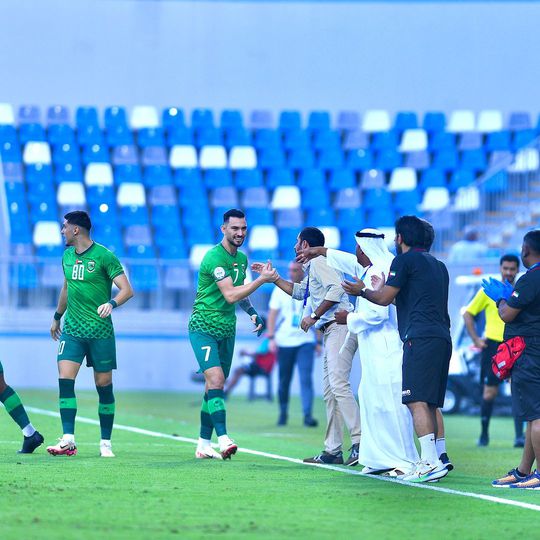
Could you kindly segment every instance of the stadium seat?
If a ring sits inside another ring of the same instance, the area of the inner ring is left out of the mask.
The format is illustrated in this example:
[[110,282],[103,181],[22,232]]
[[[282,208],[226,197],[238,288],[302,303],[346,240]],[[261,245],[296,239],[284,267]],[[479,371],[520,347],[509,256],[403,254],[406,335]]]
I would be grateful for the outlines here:
[[263,170],[279,169],[285,167],[285,156],[283,151],[279,148],[270,147],[261,149],[258,159],[258,163],[259,167]]
[[[71,144],[75,143],[75,134],[73,129],[70,125],[57,123],[49,126],[48,131],[48,140],[51,145]],[[1,134],[0,139],[1,141]]]
[[291,151],[288,160],[288,167],[293,170],[298,171],[313,168],[315,164],[314,161],[314,157],[311,149],[305,148],[307,149],[295,149]]
[[276,212],[275,224],[280,230],[283,229],[298,228],[303,226],[304,222],[304,216],[302,210],[298,207],[296,208],[281,209]]
[[487,152],[502,151],[508,151],[512,148],[511,140],[511,136],[510,131],[504,130],[505,131],[500,131],[489,133],[486,140],[485,149]]
[[60,224],[56,221],[39,221],[34,225],[33,238],[33,243],[35,247],[46,246],[62,246],[63,244],[60,229]]
[[49,144],[46,142],[28,142],[24,148],[23,156],[23,160],[25,164],[51,164],[51,153]]
[[274,191],[271,203],[271,208],[275,210],[295,208],[300,207],[301,202],[300,189],[296,186],[278,186]]
[[393,207],[399,215],[416,215],[418,212],[418,208],[421,202],[420,191],[416,190],[404,191],[400,191],[396,192],[394,196]]
[[458,164],[458,156],[456,151],[448,149],[449,150],[441,150],[436,153],[432,163],[432,167],[440,169],[446,172],[451,171],[457,168]]
[[330,179],[328,186],[330,191],[334,192],[343,189],[356,187],[356,179],[354,174],[352,170],[348,169],[339,169],[331,172]]
[[181,188],[190,185],[202,185],[202,175],[200,169],[196,168],[178,168],[174,173],[174,183],[177,187]]
[[260,150],[266,148],[281,148],[281,135],[279,130],[273,129],[261,129],[256,131],[254,137],[254,145],[257,150]]
[[252,129],[261,130],[268,129],[272,129],[274,126],[273,115],[271,111],[265,110],[255,110],[251,112],[250,117],[249,124]]
[[355,171],[365,171],[374,168],[374,161],[373,156],[371,150],[367,149],[362,149],[358,149],[349,151],[347,156],[346,163],[346,167]]
[[56,182],[59,183],[64,181],[69,182],[69,181],[78,182],[83,181],[83,176],[81,167],[77,164],[67,163],[56,167]]
[[425,114],[423,121],[422,126],[427,132],[431,134],[439,132],[444,131],[446,126],[446,118],[444,113],[439,111],[430,111]]
[[117,203],[119,207],[140,206],[138,207],[146,206],[146,198],[143,184],[137,183],[123,183],[118,187],[117,196]]
[[163,110],[162,115],[162,125],[164,129],[168,131],[172,131],[177,128],[185,127],[185,119],[183,110],[179,108],[175,107],[168,107]]
[[199,128],[196,132],[196,145],[199,149],[204,146],[222,146],[224,143],[223,135],[220,129],[216,127],[211,126],[209,127],[205,127]]
[[112,212],[116,207],[116,195],[113,187],[105,185],[97,185],[88,187],[86,193],[87,201],[90,206],[99,206],[103,203],[107,208],[103,207],[104,213],[108,213],[109,207]]
[[200,152],[199,159],[199,164],[202,169],[219,169],[227,167],[227,157],[225,149],[223,146],[212,145],[202,147]]
[[84,184],[79,182],[63,182],[58,185],[57,192],[57,202],[60,207],[77,207],[83,208],[86,204],[86,198]]
[[403,166],[413,168],[417,170],[423,170],[429,167],[431,163],[431,154],[427,151],[421,151],[406,153]]
[[106,142],[109,146],[113,147],[123,145],[134,145],[134,140],[132,132],[127,126],[120,125],[116,125],[111,127],[107,130],[106,137]]
[[375,208],[366,212],[365,223],[365,227],[374,228],[391,227],[394,225],[395,219],[394,212],[392,208],[388,207],[383,207],[379,208]]
[[139,183],[143,181],[141,169],[139,165],[127,164],[117,165],[114,169],[114,182],[117,186],[123,183],[130,182]]
[[274,250],[278,248],[278,233],[276,227],[273,225],[256,225],[251,227],[248,242],[248,246],[249,250],[261,250],[265,249]]
[[358,130],[354,130],[356,131],[351,131],[346,134],[343,147],[344,150],[348,150],[365,149],[369,148],[369,135],[365,132]]
[[66,125],[70,123],[70,114],[69,110],[66,106],[58,105],[49,106],[47,110],[47,124],[50,128],[54,125]]
[[375,162],[375,168],[383,171],[388,172],[402,165],[402,156],[397,150],[387,149],[379,152],[377,155]]
[[363,192],[363,207],[368,210],[379,208],[389,208],[392,206],[392,202],[390,193],[385,189],[370,189]]
[[18,143],[4,142],[0,148],[0,155],[3,162],[21,162],[22,158],[20,150]]
[[530,114],[527,112],[511,112],[508,121],[508,129],[512,131],[527,130],[532,128],[532,124]]
[[5,103],[0,103],[0,125],[15,125],[15,118],[13,108],[11,104]]
[[243,127],[243,121],[242,114],[240,110],[234,110],[230,109],[228,110],[223,110],[220,117],[220,127],[225,130],[230,130]]
[[540,158],[538,150],[535,148],[526,148],[517,152],[516,154],[514,163],[509,166],[507,170],[510,172],[518,173],[519,172],[530,172],[538,170],[540,163]]
[[159,206],[177,206],[178,200],[176,189],[171,185],[163,185],[159,186],[156,186],[150,189],[148,197],[148,201],[150,205],[154,207]]
[[119,127],[124,129],[128,129],[127,116],[126,111],[124,107],[116,106],[110,106],[105,108],[104,115],[104,124],[107,131],[112,130],[115,128]]
[[298,186],[302,189],[314,187],[323,188],[326,186],[326,181],[325,176],[323,171],[319,169],[308,169],[301,172],[299,176],[298,182]]
[[191,145],[176,145],[171,148],[169,159],[169,164],[173,169],[184,168],[192,169],[197,167],[198,165],[197,155],[195,147]]
[[131,112],[130,125],[133,130],[139,130],[145,128],[156,128],[160,127],[159,120],[159,115],[157,109],[152,106],[135,106]]
[[190,228],[190,233],[187,239],[192,244],[197,242],[193,242],[193,237],[197,237],[197,233],[201,233],[201,236],[212,238],[213,242],[213,232],[210,227],[211,227],[210,213],[207,206],[201,206],[197,207],[190,206],[183,208],[182,217],[182,223],[185,228]]
[[128,227],[134,225],[148,225],[149,221],[148,211],[146,206],[140,205],[132,205],[130,206],[122,206],[120,210],[120,218],[121,222],[124,227]]
[[99,126],[92,125],[88,125],[83,127],[78,130],[77,135],[77,141],[80,145],[84,147],[94,145],[94,144],[101,145],[103,144],[105,140],[102,132]]
[[19,137],[21,144],[25,144],[29,142],[42,142],[46,141],[46,134],[44,129],[41,124],[29,123],[31,124],[22,124],[19,128]]
[[373,189],[381,189],[386,187],[386,178],[384,172],[380,170],[376,169],[371,169],[363,172],[360,184],[362,191]]
[[91,163],[86,167],[85,174],[85,184],[90,187],[91,186],[113,186],[113,174],[111,165],[108,163]]
[[150,146],[143,148],[141,156],[141,161],[144,166],[159,165],[163,166],[168,165],[169,162],[167,150],[164,146]]
[[283,148],[290,151],[294,150],[309,149],[311,146],[311,138],[308,130],[300,129],[288,130],[290,131],[285,132],[283,142]]
[[321,169],[325,171],[332,171],[340,169],[344,167],[344,161],[343,154],[340,148],[328,148],[320,152],[317,162],[317,166]]
[[523,129],[525,130],[518,131],[514,133],[512,148],[515,152],[516,151],[528,145],[533,142],[536,138],[536,131],[533,129]]
[[483,171],[487,168],[487,163],[485,153],[483,149],[478,149],[474,150],[467,150],[462,152],[461,163],[461,168],[473,171],[477,173]]
[[334,226],[329,226],[327,227],[320,227],[321,232],[324,234],[325,240],[325,247],[333,249],[339,249],[341,242],[340,232],[338,228]]
[[330,204],[328,192],[326,188],[320,187],[312,187],[302,191],[302,199],[301,203],[303,209],[312,209],[320,207],[320,206],[325,207],[329,206]]
[[232,147],[239,146],[243,147],[248,146],[252,146],[253,143],[251,133],[242,127],[239,128],[233,128],[225,133],[226,148],[230,150]]
[[179,146],[194,145],[194,139],[193,134],[191,129],[185,126],[177,126],[168,131],[167,137],[167,142],[170,147]]
[[351,208],[358,207],[361,203],[361,194],[359,188],[353,187],[355,188],[344,188],[337,191],[335,195],[334,203],[334,207],[337,209]]
[[292,173],[289,169],[274,169],[269,172],[267,179],[267,187],[270,189],[274,189],[283,186],[294,186],[295,182],[294,177]]
[[429,144],[429,148],[431,151],[450,150],[455,150],[456,146],[456,138],[455,134],[443,131],[439,131],[431,134]]
[[214,121],[213,112],[209,109],[197,108],[192,111],[191,118],[191,125],[193,129],[198,130],[205,128],[214,127]]
[[423,173],[421,179],[421,185],[422,191],[429,187],[446,187],[446,178],[444,172],[439,169],[426,169]]
[[168,185],[172,185],[173,181],[170,168],[166,165],[153,165],[145,167],[143,181],[145,187],[149,188],[157,186]]
[[229,166],[232,170],[245,169],[255,169],[257,166],[257,156],[254,148],[250,146],[236,146],[231,149],[229,157]]
[[364,115],[362,127],[363,131],[368,133],[385,132],[389,131],[391,128],[391,124],[390,117],[388,111],[384,110],[368,110]]
[[422,129],[408,129],[403,132],[401,143],[399,147],[399,152],[414,152],[423,151],[427,149],[428,143],[427,132]]
[[15,127],[11,125],[0,125],[0,143],[5,143],[7,142],[16,145],[18,142],[18,136],[17,131]]
[[79,164],[80,162],[80,157],[79,148],[77,144],[69,143],[65,143],[60,145],[56,145],[53,150],[52,160],[56,166],[66,163]]
[[424,193],[420,209],[426,212],[432,212],[441,210],[445,208],[449,205],[450,201],[449,193],[447,187],[428,187]]
[[475,186],[471,186],[467,187],[462,187],[458,189],[454,201],[453,210],[456,212],[470,212],[478,210],[480,206],[480,196],[478,188]]
[[260,169],[238,169],[235,174],[235,184],[238,189],[244,189],[252,187],[258,187],[263,186],[263,178]]
[[52,166],[40,163],[39,163],[34,165],[28,165],[26,168],[26,182],[30,189],[33,184],[41,183],[45,183],[50,186],[50,189],[52,189],[53,176],[52,171]]
[[365,215],[364,209],[360,207],[351,207],[349,208],[344,208],[337,211],[336,218],[336,225],[341,229],[350,228],[354,228],[356,232],[364,227]]
[[380,151],[389,149],[390,150],[394,150],[398,148],[399,139],[397,131],[392,130],[390,131],[378,132],[372,135],[372,142],[370,148],[373,150]]
[[19,107],[17,120],[19,125],[32,123],[35,124],[41,124],[41,113],[40,108],[36,105],[23,105]]
[[399,134],[407,130],[414,130],[418,128],[418,121],[416,113],[408,111],[406,112],[398,112],[395,119],[394,128]]
[[[272,212],[269,208],[250,208],[246,210],[246,219],[250,227],[257,225],[273,225],[274,223]],[[228,209],[227,207],[224,211]]]
[[417,186],[417,181],[416,172],[414,169],[401,167],[396,167],[392,172],[390,177],[390,181],[387,188],[391,192],[402,191],[415,190]]
[[513,161],[514,157],[514,153],[509,150],[504,150],[500,151],[493,151],[489,157],[488,168],[493,167],[508,166]]
[[489,193],[497,193],[506,192],[508,189],[508,175],[506,171],[499,171],[489,177],[479,185],[482,192]]
[[338,114],[336,124],[337,129],[343,131],[354,131],[358,129],[360,125],[360,114],[355,111],[340,111]]
[[75,116],[77,129],[80,130],[85,127],[90,126],[99,127],[99,122],[97,109],[92,106],[79,106],[76,110],[76,114]]
[[124,236],[125,240],[125,244],[128,248],[141,245],[144,246],[152,246],[152,233],[149,225],[130,225],[126,227]]
[[319,151],[327,149],[341,149],[341,141],[339,132],[334,130],[323,130],[315,133],[313,139],[313,148]]
[[[174,291],[182,291],[184,290],[189,291],[193,288],[190,269],[182,266],[166,264],[164,268],[163,284],[166,289]],[[183,256],[182,259],[186,257]]]
[[448,132],[455,133],[461,133],[475,130],[475,116],[473,111],[469,110],[456,110],[451,113],[450,118],[447,129]]
[[309,113],[307,126],[310,131],[314,132],[323,131],[328,131],[331,127],[331,122],[330,113],[326,111],[313,111]]
[[235,187],[231,186],[222,186],[220,187],[216,187],[211,193],[209,202],[211,207],[222,207],[237,208],[239,200],[238,195]]
[[232,186],[233,184],[231,171],[228,169],[208,169],[204,175],[204,182],[207,188],[212,189],[220,187],[228,186]]
[[208,244],[196,244],[192,246],[190,250],[189,261],[190,265],[193,269],[198,270],[203,259],[207,252],[215,246],[210,243]]
[[476,130],[482,133],[490,133],[503,130],[503,116],[500,110],[482,110],[478,116]]
[[312,208],[308,211],[306,219],[306,223],[319,228],[322,227],[331,227],[335,226],[335,217],[334,212],[331,208],[325,207],[320,207],[318,208]]
[[154,147],[156,146],[160,147],[165,145],[165,137],[163,128],[160,127],[156,128],[143,128],[138,131],[137,136],[137,143],[140,148]]
[[184,208],[189,208],[193,209],[197,208],[201,210],[206,209],[208,205],[206,189],[202,184],[194,184],[192,185],[187,185],[181,188],[180,187],[179,201],[179,205]]
[[461,135],[459,142],[458,149],[463,151],[464,150],[476,150],[483,147],[483,137],[481,133],[475,132],[466,132]]
[[112,151],[111,163],[115,165],[136,165],[139,161],[137,148],[132,145],[124,145],[120,146],[116,146]]
[[241,200],[241,208],[266,208],[270,206],[270,200],[266,188],[262,186],[258,186],[254,187],[250,187],[246,188],[242,195]]
[[23,182],[23,171],[22,164],[18,163],[11,163],[7,162],[2,164],[2,170],[3,178],[5,182],[12,182],[14,181],[19,182]]
[[109,163],[110,159],[108,149],[105,145],[94,144],[92,145],[86,145],[83,149],[82,155],[82,159],[84,164],[95,163]]
[[280,130],[284,132],[292,130],[298,130],[302,128],[302,121],[301,116],[299,111],[293,111],[289,110],[287,111],[283,111],[280,113],[278,126]]

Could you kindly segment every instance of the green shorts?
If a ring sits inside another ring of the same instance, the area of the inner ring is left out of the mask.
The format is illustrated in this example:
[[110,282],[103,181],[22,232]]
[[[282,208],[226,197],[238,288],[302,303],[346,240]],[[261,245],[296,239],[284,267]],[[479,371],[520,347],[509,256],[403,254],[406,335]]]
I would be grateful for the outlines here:
[[201,372],[213,367],[221,367],[226,378],[228,377],[231,367],[233,356],[235,341],[235,336],[222,339],[218,339],[208,334],[189,331],[189,338],[198,363],[200,367]]
[[66,334],[62,334],[60,341],[58,350],[57,361],[68,360],[82,364],[86,356],[86,362],[88,367],[93,367],[96,372],[107,372],[116,369],[116,349],[114,336],[103,339],[81,338]]

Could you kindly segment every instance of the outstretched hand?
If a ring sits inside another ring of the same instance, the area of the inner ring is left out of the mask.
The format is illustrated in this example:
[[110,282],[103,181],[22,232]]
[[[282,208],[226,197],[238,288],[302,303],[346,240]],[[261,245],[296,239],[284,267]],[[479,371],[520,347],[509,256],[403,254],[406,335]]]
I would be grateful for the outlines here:
[[296,256],[296,262],[303,264],[307,263],[307,262],[316,257],[322,254],[320,247],[306,247],[308,248],[298,250]]
[[377,291],[381,289],[385,284],[385,275],[383,271],[381,275],[381,276],[376,275],[372,275],[371,279],[371,283],[373,290]]
[[355,296],[359,296],[361,291],[365,288],[364,282],[360,279],[356,277],[353,277],[354,281],[355,282],[346,280],[341,283],[342,287],[346,293]]
[[489,280],[483,279],[482,282],[482,287],[486,295],[491,299],[496,302],[502,299],[507,300],[512,293],[513,289],[510,283],[507,281],[503,283],[491,277]]

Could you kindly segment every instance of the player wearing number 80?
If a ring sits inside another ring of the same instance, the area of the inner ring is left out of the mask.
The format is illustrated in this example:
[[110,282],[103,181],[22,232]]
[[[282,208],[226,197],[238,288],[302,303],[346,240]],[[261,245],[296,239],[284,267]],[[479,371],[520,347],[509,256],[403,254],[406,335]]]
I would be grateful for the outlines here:
[[[249,284],[245,284],[247,261],[246,255],[238,250],[246,238],[247,226],[244,213],[240,210],[232,209],[225,212],[221,229],[223,236],[221,243],[208,251],[202,261],[199,272],[197,292],[192,314],[189,323],[189,338],[198,363],[205,378],[205,392],[201,409],[201,425],[199,441],[196,452],[196,458],[229,458],[237,451],[237,445],[227,436],[225,406],[223,388],[230,371],[235,343],[236,321],[235,306],[236,302],[251,318],[256,327],[254,331],[259,337],[264,329],[264,323],[251,304],[248,296],[264,283],[276,281],[280,276],[268,263],[259,277]],[[212,433],[215,428],[221,452],[219,454],[211,448]]]
[[[57,357],[59,374],[59,401],[63,435],[58,444],[47,448],[51,455],[73,455],[77,452],[75,443],[74,432],[77,404],[74,389],[76,376],[85,357],[88,367],[93,367],[96,386],[99,398],[99,415],[101,431],[100,453],[102,457],[114,457],[110,441],[114,417],[115,405],[112,383],[112,370],[116,368],[116,351],[113,324],[110,316],[112,309],[124,303],[133,296],[132,288],[117,257],[110,251],[90,238],[91,221],[87,213],[82,211],[66,213],[62,229],[67,248],[64,253],[62,263],[65,278],[51,328],[51,335],[54,340],[60,340]],[[120,289],[115,298],[111,299],[112,282]],[[66,314],[63,329],[60,329],[60,319]]]

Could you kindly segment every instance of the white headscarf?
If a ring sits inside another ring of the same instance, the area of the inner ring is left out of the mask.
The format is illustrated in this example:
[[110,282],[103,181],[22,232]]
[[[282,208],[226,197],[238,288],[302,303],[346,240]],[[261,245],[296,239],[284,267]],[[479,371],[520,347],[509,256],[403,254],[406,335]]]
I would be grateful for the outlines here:
[[372,265],[376,271],[381,271],[385,273],[387,278],[394,256],[389,250],[384,238],[384,234],[380,230],[369,228],[365,228],[359,232],[378,236],[380,237],[355,237],[357,243],[361,249],[371,261]]

